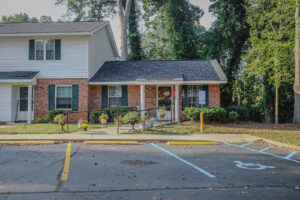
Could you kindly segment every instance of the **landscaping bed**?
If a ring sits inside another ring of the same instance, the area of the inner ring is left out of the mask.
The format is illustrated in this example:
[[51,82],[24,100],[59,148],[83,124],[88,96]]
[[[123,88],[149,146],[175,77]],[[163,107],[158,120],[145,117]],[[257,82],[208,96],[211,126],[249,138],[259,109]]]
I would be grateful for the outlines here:
[[[61,126],[58,124],[48,124],[38,123],[40,124],[20,125],[16,125],[7,127],[7,126],[2,128],[0,127],[0,134],[56,134],[67,133],[61,130]],[[70,134],[72,132],[84,131],[83,130],[82,128],[78,128],[78,125],[76,124],[69,124],[69,130]],[[96,129],[104,127],[103,125],[96,124],[94,125],[89,125],[89,130],[94,129]],[[67,130],[67,126],[65,126],[65,130]]]
[[[205,134],[248,134],[269,139],[276,141],[300,146],[300,125],[290,124],[281,124],[277,125],[273,124],[255,123],[237,123],[239,124],[231,123],[225,124],[204,124],[204,130]],[[190,122],[186,122],[180,125],[169,125],[153,127],[144,131],[144,134],[151,134],[168,135],[173,134],[182,135],[195,134],[199,134],[199,124],[194,124]]]

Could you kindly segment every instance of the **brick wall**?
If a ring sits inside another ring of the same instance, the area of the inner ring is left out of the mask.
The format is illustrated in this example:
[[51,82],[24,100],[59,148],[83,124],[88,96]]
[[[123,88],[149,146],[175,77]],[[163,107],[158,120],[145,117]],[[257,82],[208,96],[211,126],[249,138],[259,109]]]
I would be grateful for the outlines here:
[[88,89],[88,105],[89,111],[96,109],[98,110],[102,109],[102,86],[89,86]]
[[220,107],[220,86],[219,84],[217,85],[209,85],[209,106],[218,107]]
[[140,85],[128,85],[128,106],[131,107],[138,107],[136,108],[140,109]]
[[81,119],[87,120],[88,118],[88,80],[86,79],[38,79],[37,84],[34,88],[34,112],[35,118],[47,115],[49,113],[48,104],[48,87],[50,84],[61,85],[72,85],[76,84],[79,85],[78,104],[78,113],[74,113],[69,115],[69,118],[71,122],[75,122]]

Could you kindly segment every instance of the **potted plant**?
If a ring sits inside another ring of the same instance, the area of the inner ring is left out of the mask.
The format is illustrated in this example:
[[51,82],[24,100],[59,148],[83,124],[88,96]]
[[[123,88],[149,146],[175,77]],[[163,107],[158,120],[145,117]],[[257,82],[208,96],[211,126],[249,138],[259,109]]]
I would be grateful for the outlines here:
[[134,127],[136,123],[138,123],[140,120],[139,114],[137,112],[133,111],[134,112],[129,112],[123,117],[123,121],[124,123],[129,124],[132,126],[131,130],[128,131],[130,132],[136,132],[135,127]]
[[66,131],[64,129],[64,125],[68,124],[67,123],[67,119],[66,116],[62,114],[59,114],[54,117],[54,122],[61,125],[61,126],[62,131]]
[[82,124],[84,120],[80,119],[77,124],[79,129],[80,127],[81,129],[81,124]]
[[106,124],[109,118],[107,114],[103,113],[99,116],[99,120],[101,124]]
[[160,120],[161,119],[165,118],[166,110],[166,108],[164,107],[160,107],[158,110],[158,115],[160,116]]
[[81,129],[82,127],[84,131],[88,131],[87,130],[89,126],[87,122],[85,121],[83,121],[81,125]]
[[115,125],[119,126],[119,127],[123,125],[123,121],[122,116],[119,116],[117,119],[117,117],[114,119]]

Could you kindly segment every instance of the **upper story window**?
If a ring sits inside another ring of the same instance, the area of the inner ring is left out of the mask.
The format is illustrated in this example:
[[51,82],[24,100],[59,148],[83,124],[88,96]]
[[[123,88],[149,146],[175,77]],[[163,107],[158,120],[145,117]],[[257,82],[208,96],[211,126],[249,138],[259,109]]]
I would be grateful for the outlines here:
[[55,49],[55,45],[54,40],[35,40],[35,46],[36,52],[35,50],[36,60],[54,60]]
[[113,107],[122,105],[122,86],[108,86],[108,97],[109,107]]
[[29,40],[29,60],[60,60],[61,58],[61,40],[59,39],[45,39],[43,40]]

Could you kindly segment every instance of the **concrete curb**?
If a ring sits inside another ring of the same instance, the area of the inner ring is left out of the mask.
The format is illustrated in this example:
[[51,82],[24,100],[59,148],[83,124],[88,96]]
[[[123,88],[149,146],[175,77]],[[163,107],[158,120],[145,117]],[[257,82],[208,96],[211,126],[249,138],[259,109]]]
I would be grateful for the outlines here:
[[297,146],[293,145],[280,142],[275,141],[268,139],[262,138],[259,140],[256,141],[261,141],[275,146],[286,149],[291,150],[295,150],[300,152],[300,146]]

